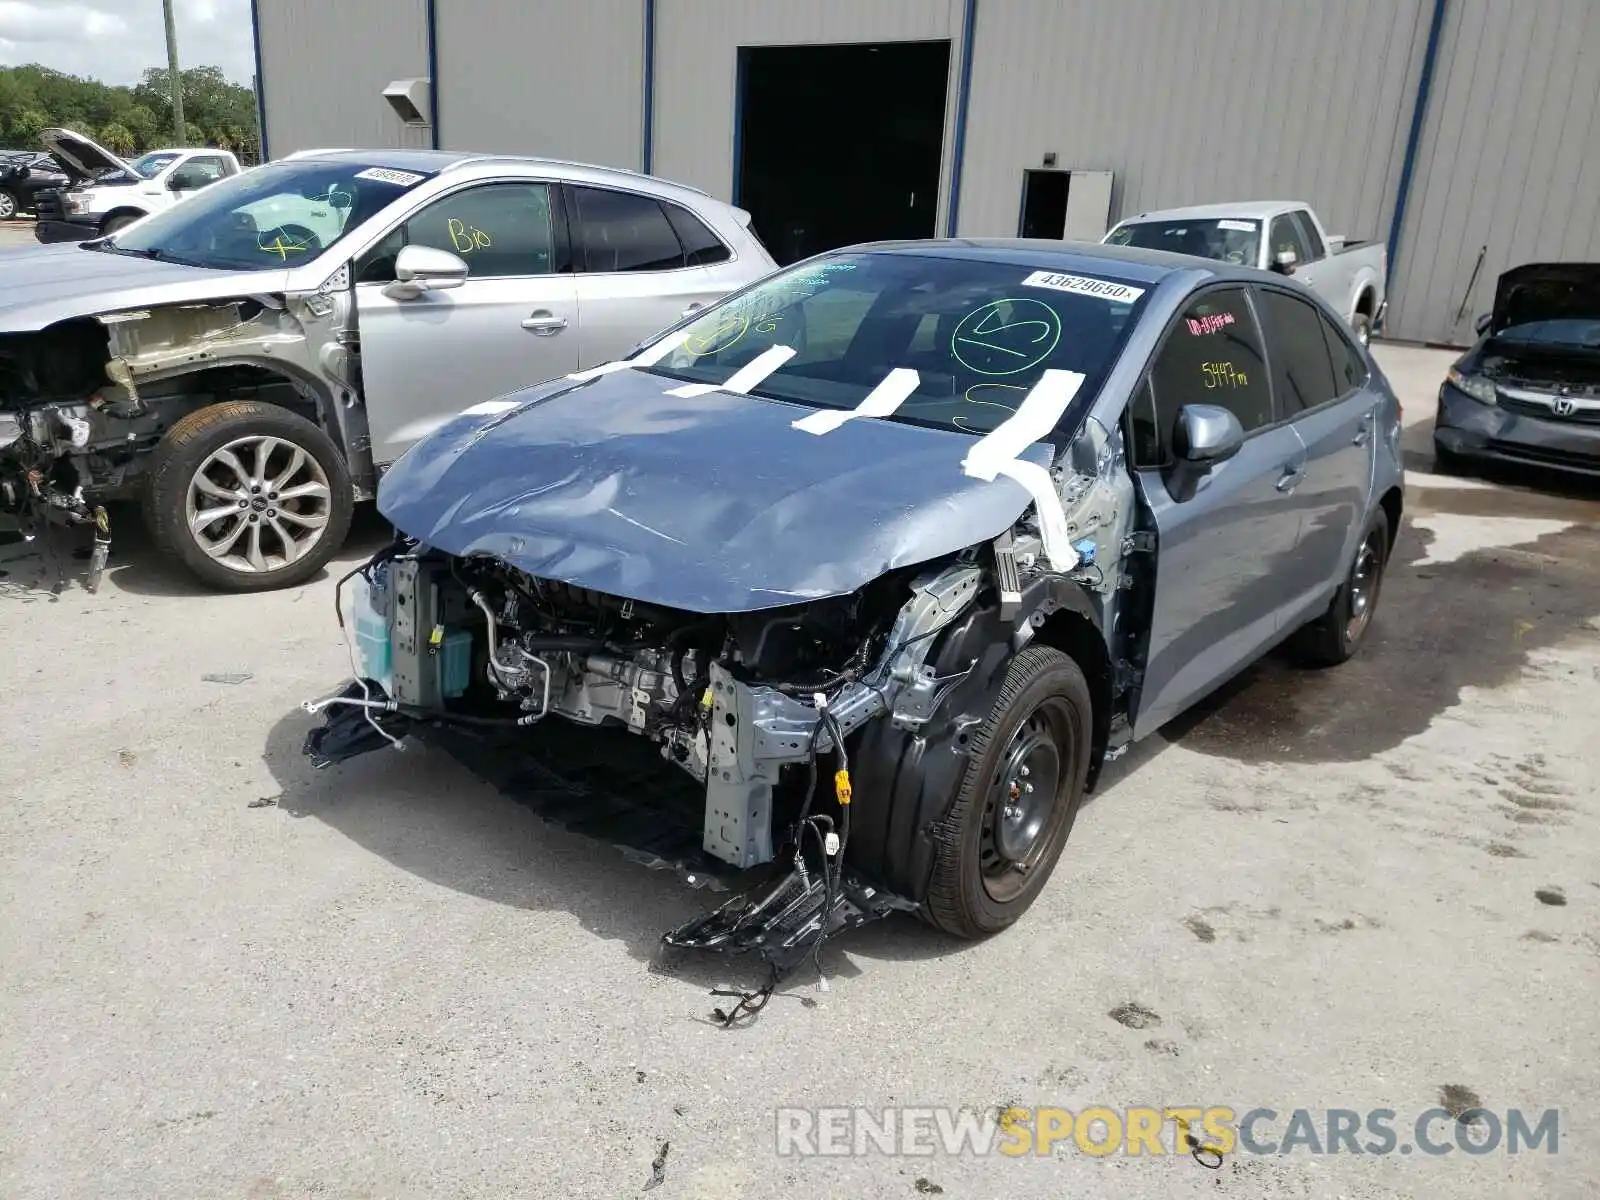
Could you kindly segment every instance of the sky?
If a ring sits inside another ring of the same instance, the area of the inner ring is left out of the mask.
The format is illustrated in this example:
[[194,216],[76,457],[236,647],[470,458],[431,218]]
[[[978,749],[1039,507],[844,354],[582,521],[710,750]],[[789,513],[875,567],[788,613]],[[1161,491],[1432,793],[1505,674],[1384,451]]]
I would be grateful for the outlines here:
[[[98,79],[109,84],[136,84],[146,67],[167,65],[162,0],[0,0],[0,65],[35,63],[66,73]],[[218,66],[231,81],[249,86],[254,69],[250,0],[175,0],[180,67]]]

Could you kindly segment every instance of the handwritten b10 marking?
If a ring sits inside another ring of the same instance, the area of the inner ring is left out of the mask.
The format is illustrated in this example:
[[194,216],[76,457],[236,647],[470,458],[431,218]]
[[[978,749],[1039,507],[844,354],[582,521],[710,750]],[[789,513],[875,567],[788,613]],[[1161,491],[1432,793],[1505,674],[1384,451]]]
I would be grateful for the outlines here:
[[469,225],[456,218],[449,218],[447,225],[447,229],[455,250],[460,254],[467,255],[478,249],[491,248],[492,240],[487,233],[475,226]]

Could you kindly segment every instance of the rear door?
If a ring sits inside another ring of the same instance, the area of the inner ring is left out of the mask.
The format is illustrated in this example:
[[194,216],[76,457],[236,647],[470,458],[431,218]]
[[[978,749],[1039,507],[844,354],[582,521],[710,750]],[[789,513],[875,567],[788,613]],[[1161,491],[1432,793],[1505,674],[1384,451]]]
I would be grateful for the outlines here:
[[[396,227],[355,263],[363,383],[375,462],[385,464],[465,407],[578,369],[580,315],[560,215],[552,209],[555,186],[537,181],[498,181],[472,185],[438,198]],[[384,286],[394,280],[395,258],[405,245],[423,245],[454,253],[468,263],[469,275],[463,286],[399,300],[384,295]]]
[[[1195,295],[1168,333],[1133,404],[1135,477],[1157,527],[1158,551],[1151,629],[1134,731],[1137,737],[1153,731],[1261,654],[1277,639],[1286,601],[1281,575],[1292,566],[1301,528],[1293,493],[1304,476],[1305,452],[1293,428],[1276,417],[1257,320],[1241,285],[1213,288]],[[1247,436],[1238,455],[1213,467],[1190,498],[1176,500],[1165,482],[1173,458],[1172,434],[1180,408],[1190,404],[1218,405],[1236,414]]]
[[581,356],[586,367],[621,357],[643,340],[724,294],[730,287],[718,265],[731,259],[731,250],[691,212],[681,206],[648,195],[610,187],[568,185],[569,213],[577,269],[578,301],[582,316]]
[[1307,450],[1306,476],[1291,498],[1301,514],[1301,536],[1292,571],[1283,578],[1293,597],[1287,619],[1296,624],[1324,608],[1343,577],[1365,518],[1375,470],[1379,396],[1366,388],[1369,370],[1347,337],[1314,303],[1283,288],[1260,286],[1257,294],[1278,409],[1292,424]]

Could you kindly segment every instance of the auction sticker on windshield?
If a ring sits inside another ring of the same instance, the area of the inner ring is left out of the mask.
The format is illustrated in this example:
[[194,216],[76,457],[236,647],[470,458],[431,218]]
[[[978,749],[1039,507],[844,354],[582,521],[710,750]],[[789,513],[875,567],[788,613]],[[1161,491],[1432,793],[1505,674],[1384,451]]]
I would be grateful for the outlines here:
[[354,178],[390,183],[405,187],[411,186],[423,180],[423,175],[392,169],[374,167],[363,170],[355,174]]
[[1106,280],[1045,271],[1036,271],[1021,281],[1023,286],[1042,288],[1101,298],[1115,302],[1131,303],[1143,295],[1143,289],[1136,288]]

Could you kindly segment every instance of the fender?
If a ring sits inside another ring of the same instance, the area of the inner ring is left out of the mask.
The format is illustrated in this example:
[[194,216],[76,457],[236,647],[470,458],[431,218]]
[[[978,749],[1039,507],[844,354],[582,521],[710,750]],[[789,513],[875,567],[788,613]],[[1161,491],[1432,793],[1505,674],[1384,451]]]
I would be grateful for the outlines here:
[[997,594],[991,589],[981,593],[975,605],[945,631],[929,661],[938,676],[966,675],[953,685],[926,724],[917,729],[901,728],[888,716],[871,723],[863,730],[851,758],[858,798],[854,806],[849,853],[852,864],[888,890],[919,903],[925,899],[936,855],[935,831],[948,814],[968,766],[970,733],[987,718],[1002,687],[1010,661],[1050,616],[1065,609],[1086,618],[1104,637],[1099,620],[1082,589],[1062,576],[1038,576],[1026,586],[1017,617],[1002,617]]

